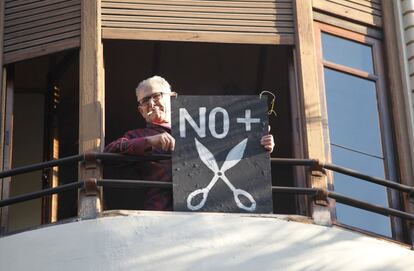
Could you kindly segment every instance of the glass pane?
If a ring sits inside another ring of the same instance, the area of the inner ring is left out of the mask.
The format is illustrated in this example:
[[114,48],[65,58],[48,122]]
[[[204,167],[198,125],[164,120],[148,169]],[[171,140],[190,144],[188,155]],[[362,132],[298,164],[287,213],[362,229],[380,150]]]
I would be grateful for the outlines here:
[[342,38],[341,38],[322,32],[322,38],[323,56],[324,60],[330,61],[339,64],[365,71],[372,74],[374,73],[373,67],[372,56],[372,48],[366,45]]
[[[334,188],[338,193],[374,204],[388,207],[388,200],[386,188],[369,182],[334,172]],[[388,217],[360,209],[337,203],[336,209],[338,222],[353,226],[387,236],[391,236],[391,229],[390,220]],[[357,170],[372,176],[384,177],[384,160],[357,153],[333,146],[331,146],[332,159],[333,163],[346,167]]]
[[361,229],[385,236],[392,237],[391,227],[389,217],[385,216],[349,206],[340,203],[336,203],[337,218],[341,223]]
[[380,135],[378,107],[377,102],[375,83],[371,81],[367,80],[325,68],[325,83],[328,113],[329,130],[331,143],[339,145],[380,157],[383,157]]

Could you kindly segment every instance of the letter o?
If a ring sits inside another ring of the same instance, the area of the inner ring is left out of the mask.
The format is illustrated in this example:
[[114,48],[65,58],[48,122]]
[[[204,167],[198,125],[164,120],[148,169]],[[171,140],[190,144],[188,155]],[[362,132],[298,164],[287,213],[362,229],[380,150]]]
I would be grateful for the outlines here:
[[[213,137],[220,139],[224,138],[228,133],[229,129],[229,117],[227,112],[224,108],[218,107],[217,107],[210,111],[209,116],[209,129]],[[223,114],[223,129],[222,133],[218,134],[216,131],[216,114],[219,113],[219,112]]]

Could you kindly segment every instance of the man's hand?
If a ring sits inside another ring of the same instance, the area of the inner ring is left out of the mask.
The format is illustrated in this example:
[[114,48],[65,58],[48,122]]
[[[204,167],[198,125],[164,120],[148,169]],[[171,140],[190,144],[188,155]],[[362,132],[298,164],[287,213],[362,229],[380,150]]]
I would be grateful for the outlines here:
[[165,151],[173,151],[175,148],[175,140],[169,133],[165,132],[163,133],[152,136],[150,136],[146,137],[146,143],[147,147],[151,147],[164,150]]
[[272,152],[275,144],[274,145],[274,140],[273,135],[269,134],[263,136],[260,141],[261,145],[270,153]]

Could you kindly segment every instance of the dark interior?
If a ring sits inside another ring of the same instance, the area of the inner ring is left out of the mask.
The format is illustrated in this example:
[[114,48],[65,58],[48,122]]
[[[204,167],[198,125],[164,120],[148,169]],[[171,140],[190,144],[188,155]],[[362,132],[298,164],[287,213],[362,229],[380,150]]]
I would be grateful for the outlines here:
[[[12,167],[17,167],[77,154],[78,150],[79,96],[79,57],[78,50],[70,50],[20,62],[7,66],[7,71],[14,84],[14,97],[13,158]],[[11,219],[16,221],[16,228],[23,226],[36,226],[31,222],[27,222],[28,213],[37,217],[36,221],[40,223],[49,223],[51,215],[50,197],[45,197],[37,201],[30,201],[11,206]],[[52,170],[46,169],[35,173],[35,175],[25,174],[17,176],[11,186],[11,195],[15,195],[27,193],[50,187]],[[57,215],[58,220],[77,216],[77,191],[73,190],[58,194]],[[77,163],[61,165],[58,170],[58,185],[77,181]],[[29,182],[37,185],[32,191],[27,190]],[[37,117],[30,115],[30,110],[36,113]],[[33,145],[40,147],[35,149],[29,147]],[[53,158],[53,150],[58,153]],[[38,135],[35,140],[34,134]],[[33,126],[31,130],[26,129]],[[16,212],[12,213],[14,207]],[[27,204],[23,212],[23,208]]]
[[[288,66],[292,58],[291,46],[273,46],[203,43],[140,41],[104,41],[106,92],[105,116],[106,120],[106,144],[122,136],[126,131],[145,126],[144,122],[138,114],[134,89],[141,80],[156,74],[167,79],[175,91],[182,95],[258,95],[263,90],[272,91],[276,96],[276,108],[277,116],[271,115],[269,120],[276,143],[272,157],[293,157],[292,145],[293,145]],[[57,135],[60,157],[78,154],[79,91],[79,54],[77,50],[71,50],[17,63],[7,67],[9,72],[14,72],[14,87],[18,102],[27,95],[36,93],[45,100],[41,109],[44,118],[43,137],[43,152],[38,161],[25,162],[21,165],[52,159],[51,153],[52,135],[53,131]],[[144,189],[106,188],[104,192],[104,209],[143,209]],[[58,220],[77,216],[77,190],[58,194]],[[273,194],[274,213],[296,213],[295,197],[287,194]],[[294,186],[292,167],[272,166],[272,185]],[[60,167],[58,173],[59,185],[77,181],[77,163]],[[105,166],[105,178],[125,179],[122,173],[127,173],[128,165],[110,164]],[[15,115],[23,117],[15,120],[15,134],[21,133],[19,127],[25,126],[30,119],[20,108],[25,108],[23,104],[15,107]],[[41,219],[42,223],[48,223],[49,216],[48,198],[44,198],[40,206],[33,209]],[[47,176],[49,172],[45,171],[33,183],[41,183],[41,187],[46,188],[50,185]],[[12,196],[22,193],[12,187]]]
[[[120,137],[127,131],[144,126],[144,121],[138,114],[135,93],[135,88],[140,81],[154,75],[159,75],[165,78],[171,85],[173,90],[183,95],[258,95],[263,90],[272,91],[276,96],[276,108],[277,116],[272,115],[269,120],[276,143],[276,147],[272,154],[273,157],[293,157],[291,117],[288,65],[292,58],[292,51],[290,46],[279,46],[204,43],[178,42],[138,41],[115,41],[109,40],[104,42],[106,103],[105,107],[106,129],[105,143],[107,144]],[[104,190],[104,208],[109,209],[142,209],[144,191],[140,189],[109,188]],[[272,179],[273,185],[287,186],[294,186],[292,167],[272,166]],[[294,196],[286,194],[274,194],[274,213],[296,213]],[[127,168],[120,164],[105,168],[105,177],[123,179],[123,172],[127,172]]]

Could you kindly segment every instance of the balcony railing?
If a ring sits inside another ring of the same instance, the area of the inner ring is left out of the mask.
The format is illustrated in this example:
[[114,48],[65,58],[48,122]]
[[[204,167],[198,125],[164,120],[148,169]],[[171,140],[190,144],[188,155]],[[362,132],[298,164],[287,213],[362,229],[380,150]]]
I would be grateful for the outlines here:
[[[272,191],[280,193],[301,194],[307,195],[315,200],[327,200],[331,198],[341,203],[369,211],[387,216],[393,216],[414,222],[414,215],[403,211],[373,204],[355,199],[329,190],[320,188],[290,187],[272,186]],[[75,162],[96,161],[121,161],[129,162],[152,161],[171,159],[171,155],[135,156],[130,156],[118,154],[106,153],[86,153],[30,165],[0,172],[0,178],[4,178],[38,170]],[[382,178],[370,176],[357,171],[329,163],[322,163],[318,160],[310,159],[271,158],[271,163],[279,165],[302,166],[306,166],[313,170],[323,171],[326,169],[357,178],[406,193],[411,197],[414,197],[414,187],[401,184]],[[91,180],[83,180],[85,181],[71,183],[30,193],[4,199],[0,201],[0,207],[8,206],[13,204],[60,193],[64,191],[78,189],[90,185]],[[104,187],[122,187],[126,188],[149,187],[157,187],[172,188],[172,182],[159,182],[143,180],[129,180],[101,179],[99,180],[93,180],[94,185]]]

